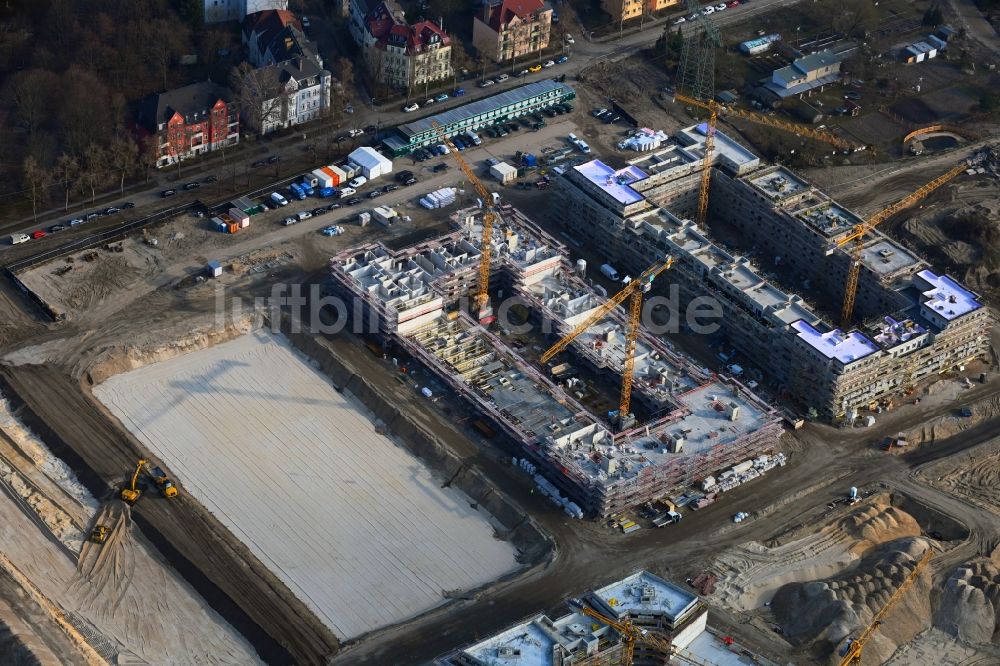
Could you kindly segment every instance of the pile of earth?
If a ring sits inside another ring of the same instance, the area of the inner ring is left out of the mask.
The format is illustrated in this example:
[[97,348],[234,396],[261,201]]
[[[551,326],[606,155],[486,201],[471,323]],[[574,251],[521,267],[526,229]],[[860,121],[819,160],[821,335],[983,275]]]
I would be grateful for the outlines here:
[[[930,545],[925,539],[910,536],[894,540],[872,549],[849,571],[825,580],[788,584],[779,589],[772,600],[772,611],[785,636],[793,645],[804,648],[818,656],[830,656],[867,625],[909,575]],[[893,610],[892,622],[883,624],[866,649],[866,662],[881,663],[895,651],[896,647],[909,641],[931,625],[930,590],[932,581],[926,567]]]

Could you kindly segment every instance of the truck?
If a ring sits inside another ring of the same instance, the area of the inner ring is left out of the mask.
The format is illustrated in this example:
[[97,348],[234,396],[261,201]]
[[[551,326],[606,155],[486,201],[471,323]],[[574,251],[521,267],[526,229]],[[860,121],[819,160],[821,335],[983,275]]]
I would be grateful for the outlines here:
[[289,187],[289,190],[295,198],[303,201],[306,197],[304,190],[296,183],[292,183]]
[[667,511],[654,518],[652,522],[657,527],[662,527],[666,525],[680,522],[682,515],[675,511]]
[[307,181],[303,181],[299,186],[305,194],[307,196],[314,196],[315,192],[311,184]]
[[616,282],[620,280],[620,276],[615,268],[609,264],[603,264],[600,268],[601,273],[606,277],[611,280]]

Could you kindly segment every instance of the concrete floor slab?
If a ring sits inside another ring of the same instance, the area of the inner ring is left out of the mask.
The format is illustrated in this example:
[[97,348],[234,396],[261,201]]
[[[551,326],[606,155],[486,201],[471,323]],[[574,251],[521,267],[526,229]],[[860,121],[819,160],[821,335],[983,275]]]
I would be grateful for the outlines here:
[[185,491],[207,507],[340,637],[347,639],[414,616],[445,601],[444,591],[476,588],[516,568],[514,547],[495,538],[487,517],[475,511],[462,493],[439,485],[420,461],[379,433],[356,399],[337,392],[330,382],[293,351],[285,339],[261,332],[116,376],[96,388],[94,394],[169,467]]

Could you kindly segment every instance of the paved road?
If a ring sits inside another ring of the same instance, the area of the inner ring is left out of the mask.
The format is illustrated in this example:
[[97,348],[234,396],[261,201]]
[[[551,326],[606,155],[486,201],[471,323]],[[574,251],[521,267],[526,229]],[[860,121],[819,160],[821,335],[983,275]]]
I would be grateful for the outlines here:
[[[464,96],[437,103],[427,109],[438,113],[525,83],[529,83],[564,74],[571,83],[581,70],[602,60],[620,60],[659,38],[665,22],[652,22],[642,31],[603,41],[586,40],[581,25],[575,45],[565,48],[570,60],[566,63],[521,77],[514,76],[506,82],[485,89],[477,87],[474,81],[459,82],[467,92]],[[268,182],[265,176],[274,175],[278,169],[284,178],[298,170],[304,171],[327,162],[323,158],[324,149],[316,159],[302,147],[311,143],[324,143],[318,136],[327,132],[317,126],[304,126],[297,132],[279,138],[265,139],[251,146],[246,143],[236,157],[238,180],[251,183],[250,187],[262,187]],[[210,200],[218,197],[220,185],[205,186],[193,192],[179,191],[177,196],[161,200],[160,191],[167,189],[178,189],[185,183],[194,181],[201,182],[210,175],[222,177],[232,171],[228,168],[225,175],[220,160],[206,167],[196,163],[182,165],[182,174],[178,177],[176,168],[166,168],[157,172],[150,186],[121,197],[107,199],[92,209],[99,210],[128,201],[137,204],[131,215],[120,214],[121,218],[134,219],[164,207],[199,198]],[[355,113],[344,116],[342,129],[359,128],[376,123],[382,128],[390,128],[426,115],[424,110],[414,113],[404,113],[398,104],[376,107],[355,105]],[[747,21],[760,14],[794,4],[801,0],[754,0],[749,4],[711,15],[712,21],[719,27]],[[80,213],[67,214],[55,209],[42,214],[37,223],[29,219],[0,223],[0,234],[7,235],[16,232],[32,232],[75,217]],[[270,155],[278,155],[282,162],[276,167],[269,166],[251,170],[249,164]],[[512,67],[508,72],[515,75],[531,63],[526,61]],[[10,242],[4,238],[0,243],[0,257]],[[683,25],[686,33],[693,30],[691,22]],[[119,220],[112,218],[103,225],[110,226]],[[353,147],[349,141],[342,146],[346,149]]]
[[983,15],[972,0],[949,0],[950,7],[957,16],[957,21],[960,27],[965,28],[970,36],[981,43],[995,54],[1000,56],[1000,36],[995,28]]

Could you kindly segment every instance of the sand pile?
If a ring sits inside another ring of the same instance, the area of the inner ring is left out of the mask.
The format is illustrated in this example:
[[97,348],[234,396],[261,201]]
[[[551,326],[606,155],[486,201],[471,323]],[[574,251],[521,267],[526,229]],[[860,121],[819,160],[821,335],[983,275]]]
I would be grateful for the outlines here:
[[859,510],[844,518],[838,526],[843,532],[857,539],[857,543],[851,549],[853,553],[865,553],[870,547],[905,537],[919,536],[921,532],[920,526],[912,516],[880,499],[877,503]]
[[1000,621],[1000,569],[992,561],[982,558],[957,568],[948,576],[934,619],[934,626],[954,637],[971,644],[990,642]]
[[1000,438],[995,438],[957,454],[943,459],[919,470],[918,475],[932,485],[953,495],[958,496],[975,505],[994,513],[1000,513]]
[[[852,571],[827,580],[787,584],[777,591],[772,602],[772,609],[788,640],[796,646],[813,645],[822,653],[828,653],[870,622],[872,618],[904,581],[930,546],[921,538],[905,537],[885,544],[863,558]],[[886,640],[876,651],[888,657],[897,645],[907,642],[930,625],[930,576],[925,570],[893,611],[892,622],[884,624],[880,630]]]

